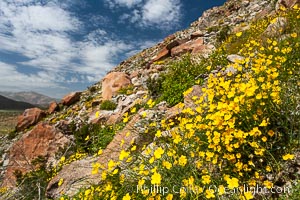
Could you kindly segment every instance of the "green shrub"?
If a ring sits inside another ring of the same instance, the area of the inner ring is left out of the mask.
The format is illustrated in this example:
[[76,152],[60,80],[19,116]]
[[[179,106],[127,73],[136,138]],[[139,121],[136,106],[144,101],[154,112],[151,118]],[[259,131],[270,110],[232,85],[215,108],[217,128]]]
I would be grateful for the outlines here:
[[170,106],[174,106],[178,103],[183,101],[183,92],[195,84],[195,80],[198,75],[205,73],[206,70],[203,65],[193,63],[189,55],[185,55],[180,61],[176,61],[172,63],[168,66],[167,72],[163,74],[156,80],[149,79],[147,83],[150,95],[151,95],[155,98],[158,98],[159,101],[166,101]]
[[110,126],[104,126],[100,124],[88,124],[90,125],[85,125],[79,130],[74,133],[76,146],[75,149],[76,152],[80,152],[92,154],[97,153],[99,149],[104,149],[112,140],[115,134],[115,131],[114,127]]
[[134,87],[131,85],[129,85],[129,86],[121,88],[118,92],[120,94],[129,95],[133,93]]
[[100,106],[100,109],[103,110],[115,110],[117,106],[117,104],[109,100],[106,100],[102,102]]
[[150,96],[154,98],[158,98],[162,93],[162,86],[163,80],[161,76],[157,79],[153,79],[150,77],[148,78],[146,83],[149,93]]
[[228,26],[223,26],[219,32],[217,34],[217,42],[221,43],[222,42],[226,40],[229,36],[230,31],[230,27],[227,25]]
[[27,200],[42,199],[46,199],[45,194],[46,188],[48,184],[48,180],[53,176],[54,171],[46,169],[46,160],[44,157],[40,156],[31,162],[33,168],[37,168],[34,170],[25,174],[22,174],[22,172],[16,170],[14,173],[15,176],[17,181],[18,192],[14,194],[11,198],[12,199],[22,199]]

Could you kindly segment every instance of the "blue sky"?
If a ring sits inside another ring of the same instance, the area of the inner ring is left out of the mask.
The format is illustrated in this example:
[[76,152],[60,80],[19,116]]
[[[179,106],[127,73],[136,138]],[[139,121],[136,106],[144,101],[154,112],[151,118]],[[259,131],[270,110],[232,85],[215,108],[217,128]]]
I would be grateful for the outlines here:
[[202,12],[214,6],[221,5],[226,1],[217,0],[211,1],[201,0],[83,0],[0,0],[0,91],[35,91],[53,97],[59,98],[71,91],[83,90],[101,79],[109,70],[128,57],[141,50],[155,44],[176,31],[184,29],[201,16]]

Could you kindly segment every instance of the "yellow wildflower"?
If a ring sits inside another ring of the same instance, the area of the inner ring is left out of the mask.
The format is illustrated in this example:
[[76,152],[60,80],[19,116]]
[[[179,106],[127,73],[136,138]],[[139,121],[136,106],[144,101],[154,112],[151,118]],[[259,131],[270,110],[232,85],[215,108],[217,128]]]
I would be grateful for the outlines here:
[[269,130],[268,133],[268,135],[272,137],[274,134],[275,134],[273,130]]
[[220,195],[220,196],[224,194],[225,194],[225,187],[222,185],[221,184],[218,188],[218,195]]
[[58,186],[61,186],[63,183],[63,179],[61,178],[58,183]]
[[292,154],[287,154],[282,157],[284,161],[285,160],[289,160],[290,158],[290,160],[294,159],[294,155]]
[[182,155],[179,159],[179,165],[184,166],[186,165],[187,161],[187,160],[186,156],[184,156]]
[[239,33],[236,33],[237,38],[238,37],[242,36],[242,32],[237,32]]
[[131,108],[130,112],[133,113],[137,112],[136,111],[136,107],[132,107],[134,108]]
[[97,174],[100,167],[101,166],[100,163],[93,163],[92,165],[93,169],[92,170],[92,174]]
[[60,162],[64,162],[65,160],[65,156],[63,156],[60,158]]
[[269,189],[272,187],[273,187],[273,183],[267,180],[262,183]]
[[269,124],[265,121],[267,120],[263,120],[259,126],[267,126]]
[[98,110],[95,114],[95,118],[98,118],[100,113]]
[[160,130],[158,130],[155,135],[157,137],[161,137],[162,133]]
[[239,186],[238,179],[236,178],[230,178],[232,179],[229,178],[225,181],[227,181],[228,187],[229,189],[233,189],[238,187]]
[[214,191],[211,189],[209,189],[205,191],[205,194],[206,198],[210,199],[211,198],[215,198]]
[[202,183],[204,184],[208,184],[212,181],[211,180],[209,175],[203,175],[202,178]]
[[249,191],[245,192],[244,191],[244,195],[242,199],[249,200],[254,198],[252,193]]
[[115,167],[116,163],[112,160],[111,159],[108,163],[108,170],[111,170]]
[[85,139],[85,141],[90,140],[88,139],[90,138],[88,134]]
[[130,153],[123,150],[122,150],[119,156],[119,160],[121,161],[129,156]]
[[157,159],[161,158],[161,156],[164,152],[164,150],[160,147],[156,149],[154,153],[154,157]]
[[123,196],[122,200],[130,200],[131,198],[128,192],[125,196]]
[[162,165],[167,169],[169,169],[173,166],[172,165],[171,163],[167,161],[163,161]]
[[173,198],[173,194],[168,194],[166,198],[166,200],[172,200]]
[[151,184],[155,185],[157,185],[155,184],[160,185],[161,181],[161,175],[159,173],[155,172],[151,177]]

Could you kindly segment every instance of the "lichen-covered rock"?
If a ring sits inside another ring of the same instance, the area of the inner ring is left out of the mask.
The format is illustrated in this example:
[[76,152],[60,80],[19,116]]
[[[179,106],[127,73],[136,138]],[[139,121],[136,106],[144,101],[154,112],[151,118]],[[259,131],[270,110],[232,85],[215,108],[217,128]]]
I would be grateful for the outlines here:
[[278,11],[280,8],[282,6],[286,8],[292,8],[294,5],[299,4],[300,4],[300,0],[278,0],[276,4],[276,10]]
[[[135,115],[129,123],[125,127],[123,130],[116,134],[112,142],[108,145],[100,156],[96,158],[91,158],[89,157],[72,163],[64,167],[48,184],[47,189],[46,196],[52,198],[56,198],[63,194],[72,196],[81,188],[87,185],[92,184],[98,184],[101,180],[101,171],[97,174],[92,174],[92,163],[98,162],[106,168],[109,160],[113,160],[115,162],[119,161],[119,156],[122,149],[126,149],[130,147],[132,140],[141,137],[139,133],[135,131],[131,131],[135,123],[137,123],[140,118],[140,115]],[[60,179],[63,179],[63,183],[58,188],[58,183]],[[130,132],[130,134],[127,133]]]
[[121,72],[112,72],[107,75],[106,75],[102,81],[102,96],[103,100],[110,100],[113,96],[117,94],[117,93],[120,89],[128,86],[131,85],[131,81],[129,76],[125,73]]
[[61,133],[57,131],[54,127],[46,123],[39,123],[30,131],[26,133],[17,141],[10,148],[8,157],[9,161],[4,178],[2,184],[6,187],[11,187],[15,186],[16,182],[16,178],[13,173],[17,170],[24,174],[30,171],[34,170],[34,166],[32,165],[32,161],[40,156],[44,158],[48,161],[54,158],[59,149],[62,148],[71,141]]
[[193,50],[194,49],[204,44],[203,42],[204,42],[203,38],[197,38],[199,39],[189,41],[189,42],[184,43],[178,46],[173,48],[172,50],[171,48],[171,55],[173,56],[177,56],[188,52],[192,52]]
[[23,113],[22,115],[18,116],[18,120],[16,128],[17,131],[21,131],[35,124],[40,121],[44,116],[45,118],[46,113],[40,109],[38,108],[33,108],[29,109],[26,109]]
[[59,105],[54,101],[50,103],[48,110],[48,114],[52,114],[56,111],[58,111],[59,107]]
[[73,104],[79,100],[80,98],[81,92],[73,92],[63,97],[61,103],[64,105],[69,106]]

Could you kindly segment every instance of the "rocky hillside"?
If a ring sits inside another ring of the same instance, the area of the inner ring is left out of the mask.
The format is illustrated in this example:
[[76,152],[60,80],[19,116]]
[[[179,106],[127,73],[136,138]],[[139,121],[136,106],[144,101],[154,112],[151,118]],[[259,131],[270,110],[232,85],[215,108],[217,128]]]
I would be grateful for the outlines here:
[[279,198],[298,199],[300,167],[299,140],[300,136],[300,36],[300,5],[298,0],[251,0],[247,1],[229,0],[223,6],[214,8],[207,11],[187,29],[170,35],[160,43],[135,55],[121,63],[108,73],[101,81],[81,92],[74,92],[65,96],[59,104],[53,102],[47,111],[36,109],[27,109],[19,119],[14,139],[4,138],[1,145],[2,153],[1,187],[0,192],[2,199],[101,199],[246,199],[262,199]]

